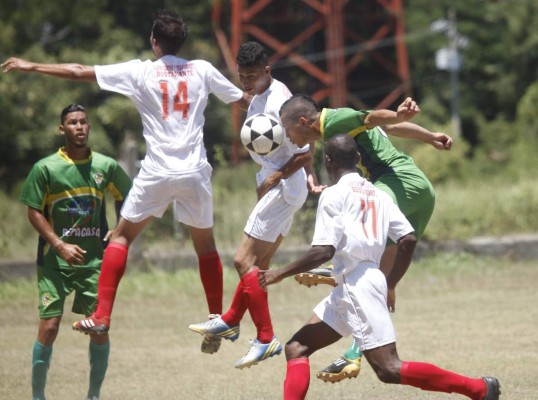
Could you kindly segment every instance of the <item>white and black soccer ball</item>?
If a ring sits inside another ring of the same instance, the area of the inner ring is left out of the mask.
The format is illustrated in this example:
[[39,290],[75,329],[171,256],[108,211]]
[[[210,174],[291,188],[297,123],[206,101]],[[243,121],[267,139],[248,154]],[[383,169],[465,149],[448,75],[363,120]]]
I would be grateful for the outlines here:
[[263,113],[258,113],[248,118],[243,125],[240,134],[242,144],[249,150],[261,156],[267,155],[275,150],[282,144],[284,137],[284,129],[278,120],[271,115]]

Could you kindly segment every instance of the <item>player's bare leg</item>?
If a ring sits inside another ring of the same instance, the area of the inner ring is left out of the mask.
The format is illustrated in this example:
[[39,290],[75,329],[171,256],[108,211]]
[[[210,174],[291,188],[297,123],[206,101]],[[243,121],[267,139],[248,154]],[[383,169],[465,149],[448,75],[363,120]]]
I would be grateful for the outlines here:
[[287,361],[287,369],[286,378],[284,384],[284,398],[305,398],[308,389],[310,378],[310,367],[308,357],[316,351],[338,341],[342,336],[315,315],[313,315],[300,330],[295,333],[285,346],[285,350]]
[[258,258],[257,264],[256,265],[261,269],[265,270],[269,268],[272,258],[280,246],[284,238],[282,235],[279,235],[277,239],[267,250],[263,249],[261,249],[265,251],[265,254],[261,254]]

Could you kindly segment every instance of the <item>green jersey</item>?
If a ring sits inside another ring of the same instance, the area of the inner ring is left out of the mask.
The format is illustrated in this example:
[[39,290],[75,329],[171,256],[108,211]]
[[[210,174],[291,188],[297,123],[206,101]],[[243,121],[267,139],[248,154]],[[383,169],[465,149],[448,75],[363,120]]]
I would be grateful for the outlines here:
[[[100,267],[103,254],[103,238],[107,231],[104,194],[107,189],[116,201],[121,201],[126,197],[131,185],[130,179],[116,161],[111,158],[92,151],[88,158],[83,160],[71,160],[61,148],[56,153],[36,162],[25,181],[20,198],[22,203],[34,209],[41,210],[56,233],[65,242],[77,245],[86,251],[84,265],[76,267]],[[38,248],[38,265],[65,268],[71,268],[41,236]]]
[[321,110],[320,123],[323,142],[338,134],[347,134],[352,136],[355,140],[359,151],[361,155],[361,159],[358,166],[362,171],[364,176],[371,181],[374,182],[382,175],[393,173],[397,174],[402,171],[408,171],[409,168],[418,169],[411,158],[394,147],[384,131],[380,128],[376,127],[369,129],[365,126],[364,119],[371,112],[364,110],[355,110],[350,108],[326,109]]
[[416,237],[420,239],[433,212],[435,201],[435,192],[430,182],[421,170],[417,167],[412,158],[395,148],[383,130],[377,126],[368,130],[363,121],[370,111],[360,110],[359,111],[349,108],[341,108],[337,109],[323,109],[320,118],[320,123],[323,141],[326,141],[333,136],[344,133],[354,137],[361,157],[358,167],[362,170],[364,176],[372,182],[378,188],[388,193],[409,221],[415,230]]

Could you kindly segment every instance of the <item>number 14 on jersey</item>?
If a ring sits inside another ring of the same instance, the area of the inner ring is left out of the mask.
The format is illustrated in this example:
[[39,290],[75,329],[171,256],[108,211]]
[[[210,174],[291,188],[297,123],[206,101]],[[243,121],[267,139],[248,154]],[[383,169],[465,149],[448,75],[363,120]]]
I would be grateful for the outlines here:
[[[178,112],[182,113],[182,119],[187,119],[189,108],[188,98],[187,81],[180,81],[177,86],[177,88],[173,87],[168,81],[161,81],[160,85],[162,97],[162,116],[164,120],[168,119],[171,112]],[[172,107],[170,110],[170,100],[172,103]],[[175,93],[172,98],[171,93]]]

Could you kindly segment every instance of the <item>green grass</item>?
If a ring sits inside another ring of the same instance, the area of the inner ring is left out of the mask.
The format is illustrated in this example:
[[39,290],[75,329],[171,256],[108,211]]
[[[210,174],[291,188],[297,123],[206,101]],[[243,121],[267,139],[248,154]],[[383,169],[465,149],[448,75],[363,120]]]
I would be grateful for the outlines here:
[[500,177],[495,177],[482,181],[478,181],[471,186],[463,186],[457,182],[451,182],[436,186],[436,206],[431,220],[426,231],[426,237],[432,240],[455,239],[462,240],[477,236],[498,236],[513,233],[536,233],[538,226],[538,186],[532,183],[535,180],[530,178],[524,179],[507,180]]
[[[525,233],[536,232],[538,225],[538,187],[534,182],[534,177],[524,175],[511,178],[500,176],[493,176],[462,182],[452,180],[434,185],[437,196],[434,213],[425,233],[425,239],[438,241],[451,239],[462,240],[477,236],[495,236],[513,233]],[[213,183],[214,190],[215,234],[218,248],[233,251],[239,243],[245,223],[256,201],[255,186],[255,175],[257,168],[254,163],[249,162],[233,167],[221,167],[214,172]],[[11,196],[0,192],[0,218],[3,222],[0,226],[0,253],[4,259],[32,259],[35,255],[37,237],[26,216],[26,209]],[[155,248],[163,251],[180,248],[192,248],[187,231],[183,225],[173,223],[171,208],[162,219],[154,219],[142,235],[144,249]],[[292,228],[282,246],[308,244],[312,237],[316,206],[315,197],[311,197],[306,206],[296,213]],[[114,221],[112,205],[107,208],[109,212],[109,221]]]
[[[397,310],[393,317],[397,333],[399,354],[402,359],[430,362],[469,376],[494,375],[501,379],[504,399],[535,399],[538,392],[538,346],[535,284],[538,280],[536,263],[515,263],[508,260],[477,257],[465,254],[441,254],[414,262],[397,291]],[[241,324],[241,338],[233,343],[225,342],[218,353],[210,356],[200,353],[201,336],[188,331],[187,324],[204,321],[207,311],[197,269],[188,269],[171,273],[155,270],[148,273],[128,272],[120,286],[111,333],[112,349],[109,371],[102,391],[102,400],[143,399],[280,399],[286,365],[283,356],[274,357],[242,372],[233,368],[234,362],[244,355],[248,347],[246,339],[254,337],[255,331],[248,313]],[[0,352],[3,361],[0,366],[0,399],[30,399],[30,374],[31,348],[37,332],[36,288],[33,281],[21,280],[0,284]],[[350,339],[343,339],[339,343],[312,355],[309,399],[364,399],[373,400],[418,399],[457,399],[456,395],[426,392],[408,387],[381,384],[365,361],[359,378],[333,385],[321,383],[313,375],[347,347]],[[87,387],[87,337],[71,331],[69,324],[78,317],[67,310],[55,347],[53,361],[49,374],[48,393],[50,399],[82,399]],[[325,286],[307,288],[298,285],[291,279],[270,289],[270,306],[276,335],[285,342],[311,314],[311,309],[330,289]],[[229,306],[237,281],[237,274],[226,268],[224,304]]]

